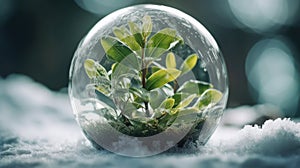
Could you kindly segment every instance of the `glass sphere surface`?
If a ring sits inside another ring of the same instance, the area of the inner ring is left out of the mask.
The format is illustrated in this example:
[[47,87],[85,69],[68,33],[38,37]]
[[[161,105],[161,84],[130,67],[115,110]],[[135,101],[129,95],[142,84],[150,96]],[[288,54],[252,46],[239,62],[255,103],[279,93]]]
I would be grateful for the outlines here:
[[211,34],[196,20],[190,16],[176,9],[160,5],[138,5],[118,10],[101,19],[88,33],[81,41],[74,55],[70,69],[69,95],[75,117],[87,139],[95,146],[122,155],[137,157],[153,155],[176,148],[188,148],[192,146],[205,144],[216,128],[222,116],[228,97],[228,83],[226,66],[219,48]]

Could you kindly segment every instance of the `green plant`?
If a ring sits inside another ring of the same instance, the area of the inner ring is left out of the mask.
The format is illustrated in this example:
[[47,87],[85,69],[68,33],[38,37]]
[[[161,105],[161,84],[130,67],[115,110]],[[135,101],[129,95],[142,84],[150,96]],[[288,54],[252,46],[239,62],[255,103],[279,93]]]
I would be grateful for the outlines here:
[[[151,136],[170,128],[179,130],[184,127],[191,127],[191,135],[205,121],[205,115],[202,115],[204,111],[208,109],[220,101],[222,97],[222,93],[214,88],[210,83],[194,80],[190,80],[180,84],[177,80],[192,72],[200,57],[195,53],[191,54],[185,59],[180,62],[175,55],[171,50],[173,48],[184,43],[183,38],[180,37],[175,29],[169,28],[165,28],[155,33],[152,30],[152,21],[150,16],[147,15],[142,18],[141,23],[130,22],[126,25],[112,28],[114,36],[106,36],[101,39],[101,44],[105,52],[108,59],[111,63],[110,67],[106,68],[94,60],[90,59],[85,60],[84,66],[87,76],[90,78],[92,87],[95,88],[96,98],[105,103],[105,107],[99,110],[98,114],[104,117],[112,127],[123,133],[134,136]],[[179,54],[178,58],[182,58]]]

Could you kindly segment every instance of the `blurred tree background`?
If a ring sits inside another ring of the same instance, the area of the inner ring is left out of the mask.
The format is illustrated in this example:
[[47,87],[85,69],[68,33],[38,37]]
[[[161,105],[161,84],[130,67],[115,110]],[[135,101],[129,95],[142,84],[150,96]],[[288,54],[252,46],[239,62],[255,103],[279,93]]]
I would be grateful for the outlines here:
[[216,39],[223,53],[228,69],[230,86],[229,107],[234,107],[245,104],[249,105],[270,103],[282,111],[283,115],[291,117],[300,114],[300,80],[299,76],[300,46],[300,14],[299,1],[294,0],[189,0],[112,0],[0,0],[0,76],[4,78],[12,73],[24,74],[54,90],[58,90],[68,85],[68,76],[69,68],[73,54],[79,42],[94,24],[100,19],[116,9],[135,4],[147,3],[162,4],[174,7],[187,13],[202,23]]

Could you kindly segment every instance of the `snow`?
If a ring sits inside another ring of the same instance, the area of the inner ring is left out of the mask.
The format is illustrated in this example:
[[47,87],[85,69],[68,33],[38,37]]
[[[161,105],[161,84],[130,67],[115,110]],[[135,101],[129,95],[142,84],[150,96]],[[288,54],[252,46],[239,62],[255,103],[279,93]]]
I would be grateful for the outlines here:
[[170,167],[272,167],[287,167],[296,168],[300,167],[300,124],[293,119],[282,119],[268,120],[261,126],[248,126],[241,127],[244,123],[249,123],[258,118],[257,111],[268,111],[260,105],[252,107],[248,106],[244,106],[233,109],[228,109],[225,113],[223,120],[223,125],[220,125],[214,134],[206,145],[200,148],[194,153],[167,153],[145,158],[132,158],[119,156],[108,152],[94,149],[81,133],[80,129],[73,116],[68,97],[66,93],[51,91],[27,77],[19,75],[12,75],[5,79],[0,79],[0,167],[74,167]]

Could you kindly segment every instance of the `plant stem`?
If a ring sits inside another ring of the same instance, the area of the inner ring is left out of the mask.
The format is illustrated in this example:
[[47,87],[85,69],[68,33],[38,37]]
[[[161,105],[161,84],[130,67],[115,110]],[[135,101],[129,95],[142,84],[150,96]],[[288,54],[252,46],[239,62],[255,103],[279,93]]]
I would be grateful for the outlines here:
[[142,82],[143,88],[146,88],[146,72],[145,62],[144,58],[145,60],[144,56],[145,58],[144,48],[142,48],[142,54],[141,58],[142,66]]
[[[143,88],[146,88],[146,81],[147,67],[145,61],[145,55],[144,46],[142,49],[141,63],[142,61],[142,82]],[[146,101],[144,101],[146,114],[147,117],[150,117],[149,107],[148,106],[148,102]]]
[[176,79],[173,81],[174,85],[173,87],[174,95],[177,91],[178,87],[178,83]]

